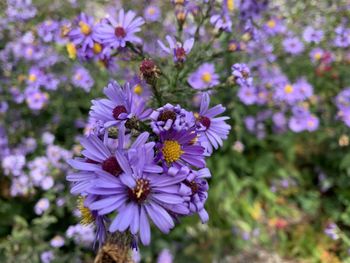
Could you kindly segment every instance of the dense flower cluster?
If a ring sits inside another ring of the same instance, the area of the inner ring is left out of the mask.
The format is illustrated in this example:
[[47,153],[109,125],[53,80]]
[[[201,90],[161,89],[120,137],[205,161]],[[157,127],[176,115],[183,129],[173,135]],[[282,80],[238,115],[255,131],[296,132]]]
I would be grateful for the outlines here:
[[[225,122],[229,117],[216,117],[226,110],[221,104],[209,109],[210,98],[206,92],[202,94],[200,109],[194,113],[184,109],[179,105],[174,106],[169,104],[154,110],[147,108],[148,98],[139,95],[131,90],[129,82],[122,86],[115,81],[111,81],[103,91],[108,98],[94,100],[89,116],[102,125],[91,131],[89,136],[81,140],[83,157],[70,160],[69,164],[77,171],[66,176],[73,183],[71,192],[85,197],[84,206],[90,210],[91,218],[100,229],[106,229],[105,220],[99,219],[111,213],[118,212],[108,227],[110,232],[118,231],[122,232],[128,230],[132,234],[140,238],[141,242],[146,245],[150,243],[150,222],[154,223],[163,233],[168,233],[174,226],[178,218],[198,213],[203,223],[207,221],[209,217],[204,207],[208,194],[208,184],[206,180],[211,175],[205,163],[205,158],[211,155],[214,149],[222,146],[223,140],[227,138],[230,128]],[[142,130],[152,130],[150,133]],[[150,129],[142,128],[147,125]]]

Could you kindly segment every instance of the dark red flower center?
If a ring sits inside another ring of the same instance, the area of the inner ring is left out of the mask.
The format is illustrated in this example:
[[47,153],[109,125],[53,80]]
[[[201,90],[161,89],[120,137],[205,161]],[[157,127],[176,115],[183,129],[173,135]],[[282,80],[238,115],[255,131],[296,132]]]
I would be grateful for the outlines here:
[[160,121],[166,122],[166,121],[170,119],[174,121],[176,120],[176,113],[174,111],[168,110],[166,110],[162,112],[161,111],[160,115],[159,115],[157,120]]
[[190,188],[191,188],[192,194],[193,195],[197,193],[199,189],[199,188],[198,184],[194,181],[189,182],[189,180],[188,182],[187,180],[183,183]]
[[175,57],[179,60],[184,60],[186,56],[186,53],[183,47],[179,47],[175,49]]
[[122,170],[117,160],[114,156],[112,156],[103,161],[102,165],[102,169],[107,172],[115,176],[118,176],[122,171]]
[[153,74],[154,70],[155,70],[156,64],[150,59],[146,59],[144,60],[143,60],[140,66],[140,70],[142,74],[147,75]]
[[208,129],[210,127],[211,123],[211,121],[208,117],[204,116],[200,116],[199,118],[199,122]]
[[148,196],[150,193],[150,185],[148,180],[146,179],[138,179],[136,182],[136,186],[132,189],[130,189],[128,190],[129,198],[134,201],[140,203],[146,200]]
[[113,117],[117,120],[119,120],[119,115],[122,113],[127,113],[127,111],[125,107],[126,106],[120,105],[116,106],[113,110]]
[[119,26],[115,28],[115,32],[114,32],[116,37],[120,38],[124,38],[126,35],[125,29],[122,27]]

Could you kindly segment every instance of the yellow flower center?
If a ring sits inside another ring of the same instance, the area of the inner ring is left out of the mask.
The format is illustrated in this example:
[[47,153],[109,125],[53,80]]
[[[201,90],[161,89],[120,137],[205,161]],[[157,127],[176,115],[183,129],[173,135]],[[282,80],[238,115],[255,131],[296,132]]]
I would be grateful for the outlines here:
[[181,149],[181,148],[180,144],[176,141],[170,140],[166,140],[164,143],[164,145],[162,151],[164,158],[167,163],[172,163],[180,159],[181,155],[184,153]]
[[77,207],[79,210],[81,214],[81,224],[84,225],[89,225],[94,222],[94,217],[91,212],[90,209],[84,206],[84,202],[85,198],[80,196],[78,199],[78,203]]
[[236,51],[237,49],[237,44],[235,43],[230,43],[229,46],[229,51]]
[[141,85],[139,84],[137,84],[134,88],[134,93],[138,95],[141,95],[143,91],[143,89]]
[[202,74],[202,80],[207,83],[211,82],[212,78],[212,75],[208,72],[206,72]]
[[227,7],[229,11],[233,11],[234,9],[234,0],[227,0]]
[[270,28],[274,28],[276,25],[276,21],[272,19],[267,22],[267,26]]
[[307,122],[308,127],[313,127],[314,125],[314,121],[310,120]]
[[82,78],[81,74],[79,73],[78,72],[75,76],[76,81],[77,80],[81,80]]
[[72,43],[67,43],[66,48],[66,49],[68,53],[69,58],[71,59],[75,59],[77,54],[76,48],[74,44]]
[[95,54],[99,54],[102,50],[102,48],[101,44],[95,42],[93,46],[93,51]]
[[320,52],[318,52],[314,54],[314,57],[316,60],[320,60],[322,57],[322,53]]
[[30,74],[28,78],[29,81],[32,82],[36,81],[37,77],[35,74]]
[[149,15],[154,15],[156,11],[155,8],[151,7],[150,8],[149,7],[147,11]]
[[27,55],[30,56],[32,56],[33,52],[33,49],[31,48],[30,47],[27,51]]
[[249,32],[248,32],[244,34],[243,34],[241,38],[242,38],[242,40],[246,42],[250,40],[251,38],[251,36]]
[[293,86],[288,84],[289,85],[286,85],[284,89],[285,93],[289,94],[293,92]]
[[85,35],[89,35],[91,33],[91,29],[89,25],[86,23],[82,21],[81,22],[80,20],[79,25],[81,32],[82,33]]

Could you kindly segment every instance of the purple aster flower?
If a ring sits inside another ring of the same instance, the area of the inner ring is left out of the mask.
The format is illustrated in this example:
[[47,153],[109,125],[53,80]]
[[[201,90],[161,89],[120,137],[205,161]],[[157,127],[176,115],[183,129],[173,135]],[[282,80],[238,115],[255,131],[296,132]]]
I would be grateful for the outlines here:
[[338,226],[334,223],[329,223],[326,228],[325,227],[324,233],[332,239],[334,240],[338,240],[339,238],[339,230]]
[[186,202],[189,208],[191,214],[198,213],[203,224],[209,220],[209,216],[207,212],[204,207],[204,205],[207,199],[209,186],[205,178],[210,178],[211,174],[208,168],[205,168],[198,171],[192,171],[187,175],[186,180],[182,182],[183,186],[182,187],[182,191],[185,192],[187,191],[183,188],[186,186],[189,193],[189,200]]
[[162,50],[168,54],[173,55],[174,61],[175,62],[183,63],[186,59],[187,56],[191,50],[194,44],[194,38],[187,39],[184,43],[182,43],[178,42],[168,35],[167,34],[166,39],[169,45],[169,47],[165,46],[163,42],[159,40],[158,39],[158,43]]
[[56,33],[59,28],[59,26],[58,22],[50,19],[43,22],[38,25],[37,30],[39,37],[45,42],[50,42],[54,40],[54,37]]
[[154,5],[148,5],[144,10],[144,17],[146,21],[151,22],[155,22],[159,20],[161,15],[161,11],[158,6]]
[[56,247],[57,248],[62,247],[65,243],[64,238],[62,236],[56,235],[55,237],[50,240],[50,244],[52,247]]
[[286,28],[282,19],[276,17],[272,17],[266,22],[263,28],[265,32],[269,35],[273,36],[277,34],[280,34],[285,32]]
[[238,91],[237,97],[238,96],[240,100],[240,101],[246,105],[251,105],[256,103],[257,101],[257,91],[255,87],[253,86],[241,86]]
[[252,116],[247,116],[246,118],[245,116],[244,122],[245,126],[249,132],[253,133],[255,131],[256,125],[256,119]]
[[317,130],[317,129],[319,125],[319,119],[315,116],[310,113],[309,110],[303,107],[299,106],[295,106],[292,110],[293,114],[289,121],[289,128],[293,131],[298,133],[306,130],[310,132]]
[[221,104],[209,109],[210,99],[209,95],[207,93],[203,93],[201,101],[200,110],[198,114],[196,114],[197,120],[197,132],[199,135],[199,141],[205,149],[206,153],[210,155],[213,151],[213,147],[218,150],[218,147],[223,145],[223,140],[226,140],[228,135],[231,128],[230,125],[226,124],[225,120],[229,119],[229,117],[215,117],[224,112],[225,108]]
[[304,30],[303,35],[304,40],[308,43],[320,43],[323,38],[324,34],[322,30],[317,30],[314,28],[310,26],[309,26]]
[[162,160],[164,168],[173,166],[178,167],[190,165],[199,168],[205,168],[204,153],[204,148],[201,146],[195,143],[196,139],[198,135],[193,129],[177,131],[173,129],[159,133],[159,139],[160,141],[157,146],[158,150],[157,160]]
[[335,29],[336,35],[335,39],[334,40],[334,45],[337,47],[345,48],[349,46],[350,46],[350,28],[345,28],[342,24]]
[[284,38],[282,45],[283,43],[284,50],[288,53],[295,55],[299,54],[304,51],[304,44],[298,39],[300,38],[294,37],[290,37],[285,39]]
[[320,62],[324,55],[324,50],[320,48],[315,48],[310,51],[310,58],[313,63]]
[[224,14],[215,14],[210,17],[210,22],[216,29],[221,30],[228,32],[231,32],[232,30],[232,21],[230,15],[226,12],[222,13]]
[[95,27],[94,22],[94,18],[85,14],[86,13],[81,13],[76,19],[72,29],[71,30],[68,35],[70,41],[76,45],[80,45],[82,49],[83,52],[85,52],[87,48],[93,49],[96,39],[94,36]]
[[168,233],[174,226],[174,222],[171,216],[171,212],[176,213],[178,212],[177,206],[184,206],[184,200],[182,196],[178,194],[180,187],[179,183],[187,177],[185,173],[180,176],[172,177],[164,174],[160,175],[162,168],[154,164],[153,160],[154,156],[153,144],[151,147],[141,146],[131,152],[125,153],[117,150],[116,157],[122,168],[123,172],[119,177],[110,176],[104,179],[100,179],[96,182],[95,187],[91,188],[90,192],[100,195],[99,200],[92,202],[89,206],[90,209],[97,210],[100,215],[108,213],[117,210],[118,214],[112,222],[109,228],[111,232],[119,231],[123,232],[129,229],[133,235],[139,234],[142,243],[146,245],[150,243],[150,220],[164,233]]
[[32,1],[30,0],[8,0],[7,2],[7,6],[6,13],[10,21],[17,21],[15,20],[22,21],[27,20],[34,17],[36,15],[37,11],[36,7],[32,5]]
[[91,107],[90,116],[95,119],[103,121],[105,127],[107,128],[116,125],[120,126],[121,124],[125,125],[129,128],[133,128],[137,121],[142,121],[146,120],[149,116],[152,110],[150,109],[146,109],[146,100],[143,98],[141,98],[131,91],[130,84],[127,82],[123,87],[119,85],[116,81],[111,81],[104,89],[104,93],[109,99],[101,99],[92,101],[93,106]]
[[171,252],[167,249],[163,249],[159,255],[157,261],[157,263],[172,263],[173,261],[173,256]]
[[245,64],[236,63],[231,67],[232,71],[232,73],[235,78],[236,83],[241,86],[251,86],[253,83],[253,79],[250,75],[250,71],[249,67]]
[[289,103],[291,105],[292,105],[296,102],[301,100],[300,99],[302,96],[301,90],[295,87],[295,85],[288,83],[283,83],[282,85],[278,85],[276,88],[273,96],[276,101],[281,101]]
[[50,207],[50,203],[48,199],[46,198],[41,198],[36,204],[34,208],[34,210],[37,215],[41,215]]
[[219,75],[215,73],[215,68],[214,64],[208,63],[204,63],[194,72],[189,76],[188,81],[188,82],[192,87],[193,88],[198,90],[207,89],[219,84]]
[[71,80],[73,85],[80,88],[84,89],[87,92],[89,92],[92,86],[94,85],[94,81],[90,75],[89,71],[86,69],[82,67],[76,67],[73,73],[72,79]]
[[48,93],[44,93],[38,90],[28,90],[26,93],[26,102],[29,108],[33,110],[39,110],[43,108],[48,102],[49,98]]
[[96,35],[97,39],[99,39],[101,43],[113,49],[120,47],[125,47],[127,42],[134,43],[142,43],[141,39],[135,35],[135,34],[141,30],[140,27],[144,24],[144,20],[140,17],[136,17],[136,13],[133,11],[124,12],[124,9],[120,9],[118,14],[118,18],[116,20],[114,17],[110,16],[102,20],[96,30]]
[[297,89],[300,95],[300,98],[299,98],[301,101],[310,98],[313,94],[313,88],[311,84],[304,78],[301,78],[297,80],[294,85],[293,85],[295,89]]
[[178,105],[174,106],[168,103],[162,107],[152,112],[150,116],[151,122],[151,127],[154,133],[159,134],[164,131],[169,131],[167,130],[174,129],[179,131],[182,130],[187,130],[191,128],[195,125],[195,118],[192,112],[190,112],[182,108]]
[[41,253],[40,258],[41,262],[44,263],[50,263],[53,259],[54,261],[55,257],[52,251],[45,251]]
[[240,12],[241,19],[245,21],[246,20],[259,17],[262,12],[267,8],[268,4],[268,0],[240,0],[238,5]]
[[27,79],[27,84],[29,87],[37,89],[38,88],[41,86],[43,86],[45,82],[45,75],[43,71],[36,67],[31,67],[33,68],[30,68]]

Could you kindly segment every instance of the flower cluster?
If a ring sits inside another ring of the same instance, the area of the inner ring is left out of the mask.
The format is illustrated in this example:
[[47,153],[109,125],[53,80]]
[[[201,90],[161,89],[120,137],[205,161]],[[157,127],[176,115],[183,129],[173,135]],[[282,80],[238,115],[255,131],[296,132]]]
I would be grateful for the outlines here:
[[[210,108],[210,99],[207,93],[201,94],[201,102],[199,110],[195,112],[188,111],[179,105],[175,106],[168,104],[153,110],[147,107],[149,97],[140,96],[130,88],[130,84],[119,85],[116,81],[111,81],[103,91],[108,98],[93,100],[90,115],[93,120],[100,123],[99,127],[91,130],[89,136],[80,140],[83,147],[82,157],[70,160],[69,164],[77,171],[67,175],[67,180],[73,182],[71,192],[84,196],[84,208],[91,212],[87,215],[95,223],[99,229],[105,229],[106,220],[101,219],[111,214],[115,214],[108,227],[109,232],[121,231],[128,231],[146,245],[150,243],[150,222],[154,223],[163,233],[168,233],[175,225],[179,218],[195,214],[199,215],[203,223],[207,221],[209,217],[204,207],[208,194],[208,184],[206,179],[211,176],[210,171],[206,167],[205,158],[211,155],[213,151],[223,144],[229,133],[230,126],[224,122],[229,117],[217,117],[226,109],[220,105]],[[103,238],[98,241],[103,242]]]

